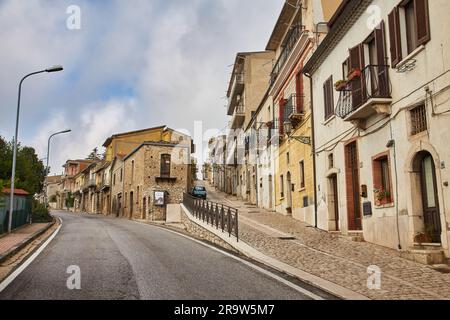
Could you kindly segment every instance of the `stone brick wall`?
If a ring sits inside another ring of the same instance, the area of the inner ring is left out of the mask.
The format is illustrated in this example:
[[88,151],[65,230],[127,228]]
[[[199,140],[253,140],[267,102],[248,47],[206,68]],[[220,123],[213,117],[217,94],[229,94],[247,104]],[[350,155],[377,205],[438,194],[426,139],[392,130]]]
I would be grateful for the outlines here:
[[[124,176],[125,182],[124,186],[125,202],[125,215],[130,216],[134,219],[138,219],[154,221],[164,221],[166,216],[166,210],[165,206],[156,206],[154,201],[155,191],[161,191],[166,193],[166,204],[182,203],[183,195],[187,190],[189,183],[189,149],[185,147],[175,146],[170,144],[158,143],[149,143],[144,145],[138,150],[127,158],[124,163]],[[171,155],[170,178],[161,178],[161,155],[166,154]],[[130,194],[133,194],[133,207],[131,211]],[[134,175],[132,178],[133,172],[133,160],[134,162]]]
[[227,250],[232,251],[238,253],[238,251],[232,247],[227,243],[214,234],[193,221],[188,217],[183,208],[181,208],[181,220],[182,224],[186,227],[186,231],[195,237],[199,239],[208,241],[216,245],[224,248]]

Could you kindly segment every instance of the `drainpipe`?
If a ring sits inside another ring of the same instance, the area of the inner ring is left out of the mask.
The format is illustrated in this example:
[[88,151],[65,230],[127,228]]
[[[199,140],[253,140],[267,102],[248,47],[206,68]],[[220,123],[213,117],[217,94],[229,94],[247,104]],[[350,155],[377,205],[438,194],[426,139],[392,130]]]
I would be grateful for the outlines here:
[[315,224],[315,228],[318,228],[318,215],[317,186],[316,165],[315,142],[315,127],[314,123],[313,94],[313,84],[311,75],[304,73],[307,78],[309,78],[310,82],[310,101],[311,107],[310,105],[311,111],[311,144],[313,160],[313,174],[314,196],[314,204]]

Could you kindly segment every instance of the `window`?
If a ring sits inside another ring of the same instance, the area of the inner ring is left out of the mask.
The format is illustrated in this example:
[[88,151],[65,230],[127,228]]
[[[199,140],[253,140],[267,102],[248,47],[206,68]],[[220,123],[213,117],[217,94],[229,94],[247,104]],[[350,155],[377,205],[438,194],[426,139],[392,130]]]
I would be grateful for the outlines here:
[[282,198],[284,198],[284,177],[282,174],[280,177],[280,191],[281,189],[280,196]]
[[376,205],[382,205],[392,203],[392,202],[391,179],[390,168],[389,153],[384,153],[373,158],[373,169],[374,189],[374,193]]
[[116,185],[116,175],[114,172],[113,179],[113,185]]
[[286,159],[288,166],[290,163],[290,154],[288,151],[286,155]]
[[305,188],[305,171],[304,162],[303,160],[299,162],[300,170],[300,187],[301,189]]
[[331,77],[324,83],[323,87],[324,93],[324,104],[325,116],[325,120],[327,120],[333,116],[334,114],[334,110],[333,83],[333,78]]
[[420,105],[421,106],[416,107],[410,111],[411,121],[411,135],[415,135],[419,133],[423,132],[427,130],[427,122],[426,109],[424,104]]
[[171,156],[168,154],[162,154],[161,157],[161,162],[160,173],[161,177],[170,177],[171,167]]
[[335,168],[334,167],[334,153],[333,155],[332,153],[328,155],[328,165],[329,169]]
[[389,27],[391,50],[392,67],[396,67],[403,57],[411,53],[420,46],[425,44],[431,39],[430,32],[428,4],[428,0],[407,0],[409,1],[404,1],[390,13],[388,18],[389,22]]
[[131,165],[131,183],[133,183],[134,179],[134,174],[135,164],[134,160],[132,160]]
[[121,167],[120,174],[120,182],[124,181],[123,180],[123,170]]

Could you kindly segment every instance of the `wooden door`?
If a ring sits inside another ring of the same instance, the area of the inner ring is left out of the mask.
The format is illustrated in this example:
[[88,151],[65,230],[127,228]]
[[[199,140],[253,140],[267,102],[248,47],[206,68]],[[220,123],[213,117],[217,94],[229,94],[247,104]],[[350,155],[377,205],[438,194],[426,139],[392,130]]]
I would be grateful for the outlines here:
[[436,175],[434,163],[432,156],[428,154],[423,159],[421,163],[421,189],[423,206],[425,230],[432,238],[433,243],[441,243],[441,237],[442,229],[441,225],[439,207],[436,184]]
[[338,190],[338,186],[337,175],[333,175],[330,179],[333,195],[333,204],[335,223],[335,231],[339,231],[340,230],[339,223],[339,205]]
[[362,230],[361,207],[360,195],[359,176],[359,168],[357,142],[353,142],[346,146],[346,174],[347,194],[348,226],[349,230]]

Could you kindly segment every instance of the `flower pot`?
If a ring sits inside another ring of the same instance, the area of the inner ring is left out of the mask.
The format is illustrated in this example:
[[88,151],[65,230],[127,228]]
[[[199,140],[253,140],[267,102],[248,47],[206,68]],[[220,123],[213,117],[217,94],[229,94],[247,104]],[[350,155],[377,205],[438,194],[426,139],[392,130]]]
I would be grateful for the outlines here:
[[343,82],[343,83],[338,84],[335,86],[335,90],[339,92],[342,91],[346,90],[348,85],[348,83],[347,82]]
[[361,76],[361,71],[359,70],[354,70],[350,72],[348,76],[348,80],[351,81],[356,78],[362,77]]

